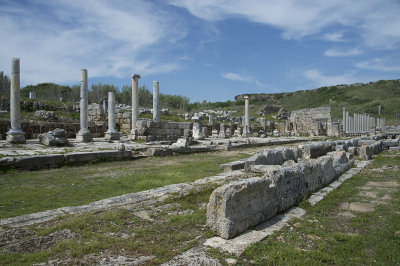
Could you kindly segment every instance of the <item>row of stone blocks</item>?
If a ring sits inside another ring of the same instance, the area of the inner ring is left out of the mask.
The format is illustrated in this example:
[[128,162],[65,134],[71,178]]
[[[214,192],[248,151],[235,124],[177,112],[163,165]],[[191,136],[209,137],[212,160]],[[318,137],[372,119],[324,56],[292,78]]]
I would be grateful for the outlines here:
[[[235,170],[240,169],[263,175],[262,177],[255,177],[229,183],[218,188],[212,192],[207,208],[207,225],[218,235],[225,239],[229,239],[248,229],[249,227],[257,225],[288,209],[297,203],[307,194],[315,191],[325,186],[351,167],[353,155],[357,152],[357,146],[361,145],[360,156],[367,159],[380,152],[385,145],[383,141],[374,139],[357,139],[310,143],[294,148],[278,148],[267,151],[263,151],[245,160],[222,165],[223,169]],[[390,145],[398,145],[398,140],[386,143]]]
[[86,163],[91,161],[102,160],[108,161],[123,160],[133,158],[133,154],[132,151],[101,151],[97,152],[80,152],[61,154],[42,155],[32,156],[6,157],[0,159],[0,167],[15,168],[23,169],[34,170],[45,168],[53,168],[60,167],[65,164],[69,165]]

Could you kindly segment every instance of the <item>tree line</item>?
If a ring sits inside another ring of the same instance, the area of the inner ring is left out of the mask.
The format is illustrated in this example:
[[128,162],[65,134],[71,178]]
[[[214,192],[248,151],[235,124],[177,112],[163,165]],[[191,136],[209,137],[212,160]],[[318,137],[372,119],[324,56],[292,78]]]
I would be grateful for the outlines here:
[[[35,85],[28,85],[21,89],[21,96],[28,98],[29,96],[29,92],[35,92],[38,100],[60,101],[61,96],[64,102],[78,102],[80,99],[80,86],[78,85],[68,86],[51,83],[43,83]],[[88,92],[88,102],[98,103],[107,98],[108,96],[108,92],[114,92],[117,104],[131,104],[131,87],[125,84],[120,90],[116,85],[108,84],[96,83],[98,84],[92,84]],[[183,96],[166,94],[160,93],[159,98],[161,108],[170,108],[183,110],[187,110],[189,106],[189,98]],[[141,107],[151,108],[153,103],[153,96],[151,91],[144,85],[144,86],[139,87],[139,103]],[[9,84],[8,86],[8,96],[9,94]]]

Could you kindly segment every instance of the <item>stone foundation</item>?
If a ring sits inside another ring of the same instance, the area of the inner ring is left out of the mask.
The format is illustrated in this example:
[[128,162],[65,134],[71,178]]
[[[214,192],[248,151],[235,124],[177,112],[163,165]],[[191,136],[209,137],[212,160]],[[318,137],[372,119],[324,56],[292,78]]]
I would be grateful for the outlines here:
[[278,148],[261,152],[245,160],[243,164],[235,162],[221,166],[225,169],[231,168],[240,169],[244,167],[247,172],[262,174],[262,177],[245,178],[249,174],[243,175],[245,179],[225,184],[212,192],[207,208],[207,224],[213,232],[225,239],[229,239],[245,231],[251,226],[255,226],[290,208],[300,201],[305,195],[316,191],[332,182],[337,177],[351,168],[353,161],[353,154],[345,151],[350,147],[354,149],[357,144],[362,145],[360,149],[360,157],[370,159],[372,155],[377,154],[382,150],[382,141],[368,140],[372,142],[365,146],[358,138],[344,141],[320,142],[307,144],[296,148]]

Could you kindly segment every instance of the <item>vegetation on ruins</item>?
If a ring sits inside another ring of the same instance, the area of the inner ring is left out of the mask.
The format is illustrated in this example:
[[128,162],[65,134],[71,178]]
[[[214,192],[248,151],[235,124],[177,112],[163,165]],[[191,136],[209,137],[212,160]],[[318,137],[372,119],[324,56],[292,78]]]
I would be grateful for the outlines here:
[[[59,101],[61,96],[65,102],[78,102],[80,99],[80,89],[79,85],[68,86],[51,83],[41,83],[36,85],[28,85],[21,89],[21,96],[28,98],[29,96],[29,92],[36,92],[37,99],[42,100]],[[115,93],[117,103],[131,105],[131,86],[124,85],[121,90],[116,85],[97,83],[96,84],[92,84],[89,90],[88,101],[98,103],[102,100],[108,98],[107,93],[111,91]],[[186,110],[189,106],[189,98],[183,96],[166,94],[160,93],[159,98],[161,108],[170,108],[182,110]],[[150,108],[152,107],[153,99],[152,93],[145,85],[140,87],[139,88],[139,100],[140,106]]]
[[[341,85],[326,87],[310,90],[303,90],[294,92],[267,94],[249,94],[251,103],[255,106],[271,105],[284,107],[290,111],[306,108],[313,108],[323,106],[331,106],[333,118],[341,118],[343,106],[350,112],[362,113],[365,112],[378,117],[378,106],[382,105],[382,117],[392,120],[396,118],[396,114],[400,112],[399,108],[400,104],[400,80],[380,80],[380,81],[363,84],[360,83],[351,85]],[[234,98],[241,101],[244,95],[239,95]],[[400,119],[400,114],[397,115]]]

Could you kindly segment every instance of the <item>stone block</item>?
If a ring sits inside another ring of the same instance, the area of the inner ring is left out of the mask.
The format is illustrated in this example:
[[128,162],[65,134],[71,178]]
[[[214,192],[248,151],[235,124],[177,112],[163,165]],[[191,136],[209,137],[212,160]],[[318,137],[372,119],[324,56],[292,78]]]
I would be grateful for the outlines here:
[[333,146],[332,142],[313,142],[315,143],[305,144],[303,147],[303,157],[307,159],[314,158],[324,155],[329,152],[332,151],[333,147]]
[[270,181],[264,178],[255,177],[253,178],[232,182],[216,189],[211,195],[207,208],[207,224],[210,229],[225,239],[229,239],[246,230],[251,226],[254,226],[275,216],[278,210],[278,202],[275,194],[275,190]]
[[387,140],[383,140],[382,142],[382,145],[384,149],[389,149],[389,147],[395,147],[399,146],[399,139],[391,139]]
[[243,161],[235,161],[230,163],[222,164],[220,166],[221,170],[224,170],[222,171],[227,172],[237,170],[244,169],[245,165],[245,162]]
[[56,155],[47,155],[27,156],[23,156],[15,158],[15,160],[14,164],[16,168],[19,168],[33,170],[37,169],[53,167],[62,165],[64,162],[64,155],[54,154]]
[[275,187],[276,191],[276,195],[279,203],[279,212],[283,211],[287,209],[295,204],[301,200],[306,191],[306,185],[304,175],[304,165],[300,164],[296,164],[296,165],[288,167],[281,167],[278,171],[278,169],[273,172],[268,174],[267,178],[272,181],[272,183]]
[[168,148],[149,148],[147,151],[148,155],[153,156],[159,157],[173,155],[173,153],[172,149]]
[[100,158],[100,152],[73,152],[75,153],[70,153],[64,154],[65,159],[65,163],[80,163],[97,160],[98,159]]

